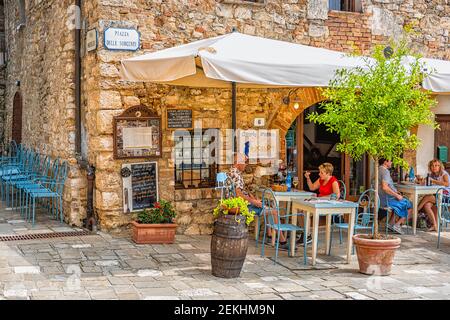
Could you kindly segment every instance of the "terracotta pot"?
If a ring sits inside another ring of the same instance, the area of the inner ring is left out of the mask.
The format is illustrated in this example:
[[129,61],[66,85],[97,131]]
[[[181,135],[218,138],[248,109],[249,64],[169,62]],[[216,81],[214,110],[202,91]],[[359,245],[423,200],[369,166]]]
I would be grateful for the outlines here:
[[169,244],[174,243],[175,235],[177,224],[140,224],[135,221],[132,221],[132,238],[135,243],[142,244]]
[[228,214],[231,215],[238,215],[238,214],[240,210],[240,209],[241,208],[238,207],[234,208],[228,209]]
[[353,241],[356,248],[360,272],[364,274],[373,275],[389,275],[391,271],[391,268],[395,254],[395,250],[400,247],[401,239],[399,238],[384,240],[377,240],[371,239],[371,236],[365,235],[353,235]]

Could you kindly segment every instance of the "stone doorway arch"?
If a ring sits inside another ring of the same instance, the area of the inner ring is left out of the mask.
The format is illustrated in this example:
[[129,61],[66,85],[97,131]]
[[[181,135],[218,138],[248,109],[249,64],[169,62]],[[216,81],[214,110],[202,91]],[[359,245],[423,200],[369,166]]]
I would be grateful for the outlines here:
[[16,141],[18,144],[22,142],[22,122],[23,106],[23,102],[21,93],[18,90],[14,96],[13,103],[12,131],[12,140]]
[[294,109],[292,102],[288,105],[282,105],[276,113],[276,115],[268,125],[269,129],[279,129],[280,145],[280,158],[286,160],[286,152],[285,137],[289,129],[293,123],[303,112],[303,111],[311,106],[324,100],[324,98],[321,93],[321,88],[315,87],[310,87],[306,88],[301,88],[297,90],[296,95],[299,100],[299,109]]

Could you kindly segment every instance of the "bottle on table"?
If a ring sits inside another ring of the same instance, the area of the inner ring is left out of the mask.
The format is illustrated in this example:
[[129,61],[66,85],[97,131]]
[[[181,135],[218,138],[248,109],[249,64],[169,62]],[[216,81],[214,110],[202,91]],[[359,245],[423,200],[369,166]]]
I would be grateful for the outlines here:
[[414,169],[412,166],[409,171],[409,180],[410,182],[414,182],[415,176]]
[[291,178],[291,174],[289,172],[287,175],[286,181],[287,191],[290,192],[291,190],[291,182],[292,182]]
[[431,186],[431,177],[429,173],[428,172],[426,179],[426,186]]

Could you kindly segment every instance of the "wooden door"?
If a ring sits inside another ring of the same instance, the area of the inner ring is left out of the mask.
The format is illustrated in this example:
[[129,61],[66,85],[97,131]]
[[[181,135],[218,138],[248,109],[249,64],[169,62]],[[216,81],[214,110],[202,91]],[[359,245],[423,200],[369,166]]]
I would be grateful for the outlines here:
[[303,150],[304,146],[303,137],[304,133],[303,126],[304,116],[302,112],[297,118],[296,134],[297,152],[297,170],[299,182],[299,188],[300,190],[304,190],[305,186],[304,185],[303,175],[304,171],[304,164],[303,166],[304,157]]
[[[446,147],[450,149],[450,115],[436,115],[436,122],[438,122],[440,126],[440,130],[435,130],[434,154],[434,155],[437,159],[437,147],[441,145],[448,146]],[[443,165],[446,165],[446,169],[449,170],[450,168],[450,161]],[[450,155],[448,153],[447,158],[450,159]]]
[[13,109],[12,130],[12,140],[16,141],[17,145],[18,144],[22,142],[22,114],[23,110],[22,97],[20,93],[21,92],[16,92],[13,102]]

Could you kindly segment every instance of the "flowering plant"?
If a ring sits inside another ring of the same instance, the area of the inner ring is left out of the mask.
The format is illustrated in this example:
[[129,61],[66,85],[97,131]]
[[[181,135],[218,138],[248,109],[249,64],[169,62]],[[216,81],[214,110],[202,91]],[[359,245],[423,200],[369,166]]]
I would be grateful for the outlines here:
[[[249,202],[244,199],[240,197],[234,197],[232,198],[224,199],[220,201],[218,205],[214,210],[213,215],[217,218],[221,214],[225,215],[230,214],[239,215],[244,216],[246,220],[246,224],[249,225],[254,219],[255,211],[249,211],[248,206]],[[240,223],[240,219],[236,218],[236,222]]]
[[137,214],[137,222],[141,224],[154,224],[169,223],[173,223],[174,218],[176,217],[176,213],[171,203],[164,200],[160,200],[159,202],[155,203],[153,208],[145,209]]

